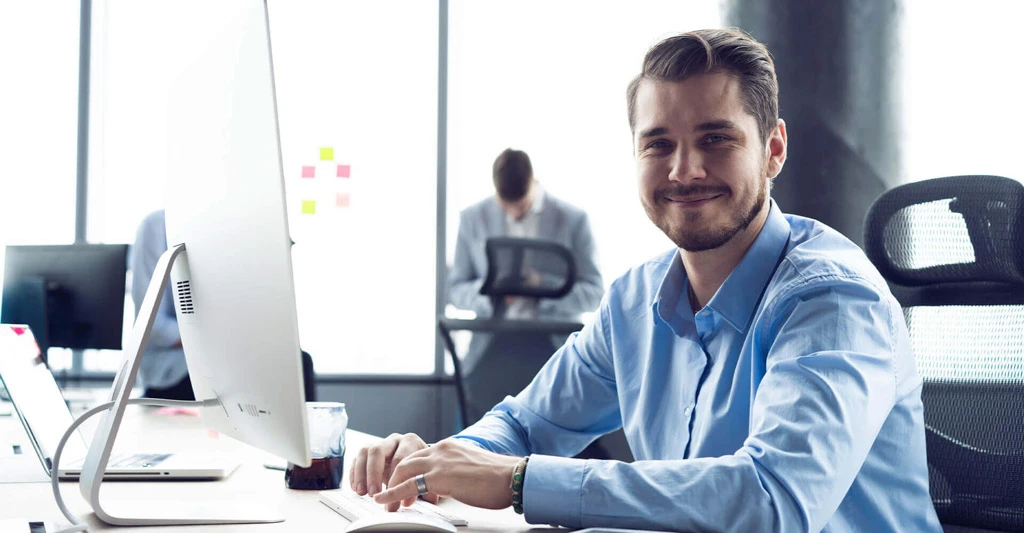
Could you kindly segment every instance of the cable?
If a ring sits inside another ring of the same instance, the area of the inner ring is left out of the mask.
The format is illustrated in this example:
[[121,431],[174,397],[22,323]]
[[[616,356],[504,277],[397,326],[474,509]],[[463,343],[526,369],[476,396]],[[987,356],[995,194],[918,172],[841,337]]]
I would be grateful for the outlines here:
[[[53,533],[74,533],[88,530],[88,524],[79,521],[77,517],[68,510],[62,498],[59,488],[59,461],[65,444],[78,427],[86,420],[94,415],[107,410],[114,406],[115,401],[110,401],[90,409],[78,417],[67,429],[60,440],[53,457],[50,474],[51,478],[51,485],[57,506],[72,526]],[[174,407],[181,407],[192,406],[199,407],[212,404],[208,401],[188,401],[141,398],[127,400],[127,405],[144,405]]]

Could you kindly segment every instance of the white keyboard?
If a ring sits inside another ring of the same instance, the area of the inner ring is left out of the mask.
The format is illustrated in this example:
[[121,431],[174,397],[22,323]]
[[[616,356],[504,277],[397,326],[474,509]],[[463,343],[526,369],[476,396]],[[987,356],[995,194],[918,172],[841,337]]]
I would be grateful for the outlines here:
[[[370,496],[360,496],[350,489],[344,488],[335,490],[319,492],[320,501],[336,512],[353,522],[365,517],[388,512],[383,505],[376,503]],[[401,507],[398,513],[407,512],[416,513],[439,519],[455,526],[467,526],[468,522],[464,519],[443,510],[438,506],[419,499],[411,507]]]

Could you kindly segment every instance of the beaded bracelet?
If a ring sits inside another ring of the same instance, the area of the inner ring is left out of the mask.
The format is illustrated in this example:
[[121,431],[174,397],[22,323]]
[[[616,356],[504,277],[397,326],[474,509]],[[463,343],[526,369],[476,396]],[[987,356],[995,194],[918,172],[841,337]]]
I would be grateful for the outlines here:
[[512,506],[514,511],[518,514],[523,514],[522,499],[523,495],[522,490],[525,477],[525,471],[530,457],[526,456],[514,468],[510,487],[512,490]]

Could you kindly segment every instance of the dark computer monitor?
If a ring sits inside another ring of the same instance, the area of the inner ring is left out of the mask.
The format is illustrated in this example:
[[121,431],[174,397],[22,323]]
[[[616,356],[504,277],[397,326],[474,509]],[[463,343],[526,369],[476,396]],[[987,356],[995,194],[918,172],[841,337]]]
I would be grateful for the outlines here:
[[71,245],[7,246],[5,263],[0,323],[28,324],[36,334],[44,357],[49,346],[74,349],[122,349],[126,270],[128,245],[75,244]]

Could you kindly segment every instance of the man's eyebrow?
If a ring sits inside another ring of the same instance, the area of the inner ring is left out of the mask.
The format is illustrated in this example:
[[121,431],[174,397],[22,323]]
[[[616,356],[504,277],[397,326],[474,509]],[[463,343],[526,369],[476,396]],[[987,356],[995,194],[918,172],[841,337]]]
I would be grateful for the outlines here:
[[698,131],[733,130],[740,129],[734,122],[726,119],[721,120],[716,120],[702,123],[696,126],[694,130]]
[[655,127],[645,130],[641,131],[638,138],[642,139],[664,135],[669,131],[666,127]]
[[[694,131],[700,132],[722,130],[738,130],[739,126],[735,123],[727,119],[722,119],[705,122],[695,126]],[[638,138],[643,139],[664,135],[670,131],[665,127],[660,126],[640,131]]]

